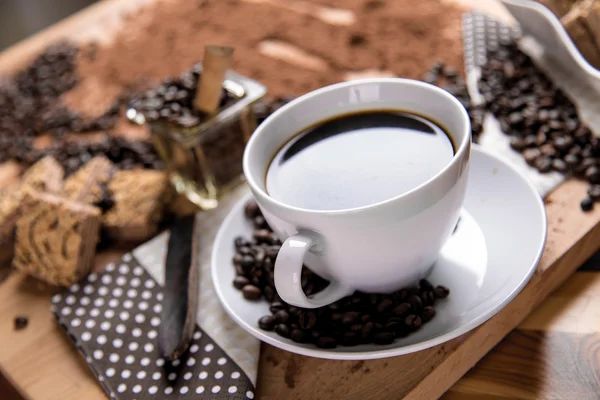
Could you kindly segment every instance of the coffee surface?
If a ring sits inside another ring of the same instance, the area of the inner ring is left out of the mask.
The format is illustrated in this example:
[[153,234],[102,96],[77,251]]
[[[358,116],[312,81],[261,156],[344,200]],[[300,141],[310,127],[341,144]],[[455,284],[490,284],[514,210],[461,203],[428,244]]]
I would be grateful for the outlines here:
[[455,153],[451,139],[441,127],[422,117],[402,112],[388,111],[372,111],[346,115],[321,123],[302,131],[280,149],[269,166],[266,176],[266,189],[271,197],[289,205],[312,210],[341,210],[371,205],[394,197],[414,189],[434,176],[449,164]]

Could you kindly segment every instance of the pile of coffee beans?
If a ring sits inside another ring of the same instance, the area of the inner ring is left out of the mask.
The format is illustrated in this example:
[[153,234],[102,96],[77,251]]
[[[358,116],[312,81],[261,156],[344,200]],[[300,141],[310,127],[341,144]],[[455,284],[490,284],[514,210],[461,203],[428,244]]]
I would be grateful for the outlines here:
[[[242,292],[247,300],[255,301],[264,297],[270,304],[270,314],[259,319],[258,326],[265,331],[274,331],[279,335],[299,343],[311,343],[320,348],[334,348],[339,345],[348,346],[372,343],[382,345],[390,344],[397,338],[404,337],[417,330],[435,316],[435,303],[449,296],[449,289],[443,286],[435,286],[426,280],[421,280],[418,286],[399,290],[389,294],[368,294],[357,292],[330,305],[315,309],[304,309],[288,305],[277,295],[274,284],[274,263],[282,243],[269,227],[255,202],[251,201],[245,205],[245,217],[252,221],[254,228],[252,238],[236,237],[234,244],[236,253],[232,261],[237,274],[232,284]],[[302,287],[308,297],[326,288],[329,283],[307,269],[303,268],[301,281]]]
[[488,54],[488,63],[482,67],[479,89],[485,100],[485,106],[498,120],[504,133],[511,136],[511,147],[522,154],[527,163],[542,173],[554,171],[586,180],[590,185],[587,197],[581,203],[581,209],[585,211],[591,210],[595,201],[600,201],[600,137],[595,137],[590,130],[579,118],[576,107],[563,91],[554,85],[550,79],[541,71],[527,55],[520,51],[515,43],[502,46]]
[[437,86],[447,91],[458,99],[466,109],[470,117],[472,137],[473,142],[478,143],[481,134],[483,130],[483,126],[485,114],[484,106],[472,104],[465,81],[457,72],[454,68],[447,66],[443,63],[437,63],[423,76],[422,80],[426,82]]
[[[164,119],[170,122],[183,127],[191,127],[200,123],[207,116],[194,108],[193,104],[200,75],[201,75],[201,65],[197,64],[192,68],[176,78],[167,78],[157,87],[147,91],[142,96],[132,99],[129,104],[130,108],[141,111],[147,121],[152,122],[160,119]],[[224,108],[237,100],[232,94],[225,90],[222,90],[220,107]]]
[[96,156],[103,155],[113,162],[120,169],[127,170],[136,168],[149,169],[162,169],[163,165],[162,161],[155,151],[153,144],[149,141],[131,141],[124,138],[116,136],[107,136],[102,141],[87,143],[68,141],[40,152],[40,156],[51,155],[65,168],[65,174],[68,175],[74,172],[84,164]]

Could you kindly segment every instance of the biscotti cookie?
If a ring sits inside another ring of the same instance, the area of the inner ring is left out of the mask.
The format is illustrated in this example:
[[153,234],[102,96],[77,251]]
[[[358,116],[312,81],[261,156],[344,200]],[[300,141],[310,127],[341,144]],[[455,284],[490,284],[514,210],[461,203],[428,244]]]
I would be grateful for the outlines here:
[[114,203],[111,209],[106,212],[103,217],[103,226],[108,235],[115,240],[136,241],[146,240],[156,233],[159,221],[161,220],[165,205],[169,199],[170,187],[166,173],[161,171],[141,170],[126,170],[116,172],[110,181],[108,187]]
[[108,184],[115,169],[114,165],[109,159],[104,156],[97,156],[92,159],[65,180],[61,191],[61,195],[71,200],[98,206],[101,208],[107,203],[108,193]]
[[64,175],[64,170],[60,164],[52,156],[46,156],[38,161],[25,171],[20,182],[29,189],[44,192],[49,192],[56,193],[61,189]]
[[24,194],[22,213],[17,222],[15,237],[15,252],[13,260],[14,267],[51,284],[65,286],[71,285],[89,272],[92,266],[98,237],[101,218],[101,211],[96,207],[81,203],[71,201],[53,194],[29,191]]
[[9,263],[13,255],[14,239],[14,232],[17,221],[21,213],[21,207],[24,195],[28,190],[56,192],[60,190],[64,174],[64,170],[54,158],[48,156],[43,158],[30,167],[24,174],[19,182],[2,189],[0,192],[0,264]]

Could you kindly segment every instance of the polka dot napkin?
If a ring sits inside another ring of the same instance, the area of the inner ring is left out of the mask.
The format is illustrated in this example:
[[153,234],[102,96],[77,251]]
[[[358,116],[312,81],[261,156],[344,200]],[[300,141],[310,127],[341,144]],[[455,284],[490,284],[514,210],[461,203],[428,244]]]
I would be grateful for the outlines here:
[[247,189],[242,187],[227,198],[218,210],[200,214],[198,220],[203,232],[200,259],[201,282],[198,323],[188,352],[178,360],[171,362],[160,357],[157,343],[162,299],[161,286],[164,281],[164,262],[169,233],[163,234],[125,255],[119,263],[107,265],[103,273],[90,275],[84,280],[52,298],[53,310],[59,322],[78,348],[109,397],[116,400],[145,399],[253,399],[258,362],[259,342],[245,332],[228,317],[219,304],[213,291],[209,268],[211,245],[219,225],[231,207]]
[[[466,76],[467,85],[472,98],[476,102],[483,101],[477,85],[481,72],[479,68],[487,62],[487,51],[496,49],[501,45],[516,41],[522,51],[531,57],[538,67],[544,71],[553,81],[567,93],[577,106],[581,118],[592,128],[600,125],[600,100],[590,84],[580,74],[571,72],[563,68],[559,60],[549,59],[540,44],[529,37],[523,37],[519,27],[509,27],[480,12],[471,12],[463,15],[463,33]],[[565,177],[557,172],[542,174],[526,163],[521,155],[510,147],[508,136],[503,134],[498,121],[489,114],[484,121],[484,131],[480,139],[480,144],[483,148],[504,158],[515,168],[530,179],[540,194],[544,196],[564,181]]]

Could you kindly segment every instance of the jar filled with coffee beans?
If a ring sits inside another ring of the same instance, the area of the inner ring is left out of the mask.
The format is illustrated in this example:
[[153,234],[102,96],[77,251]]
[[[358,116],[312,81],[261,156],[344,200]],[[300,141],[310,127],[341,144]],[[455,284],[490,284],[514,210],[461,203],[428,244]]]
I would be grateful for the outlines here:
[[202,66],[198,64],[176,79],[167,79],[159,86],[146,92],[143,96],[131,101],[127,116],[130,121],[140,124],[147,123],[150,128],[154,145],[170,174],[170,179],[178,193],[184,194],[189,200],[203,210],[215,208],[221,195],[242,181],[242,156],[247,141],[258,124],[252,107],[266,94],[266,88],[260,83],[230,71],[225,76],[219,109],[215,115],[207,115],[195,109],[193,104]]

